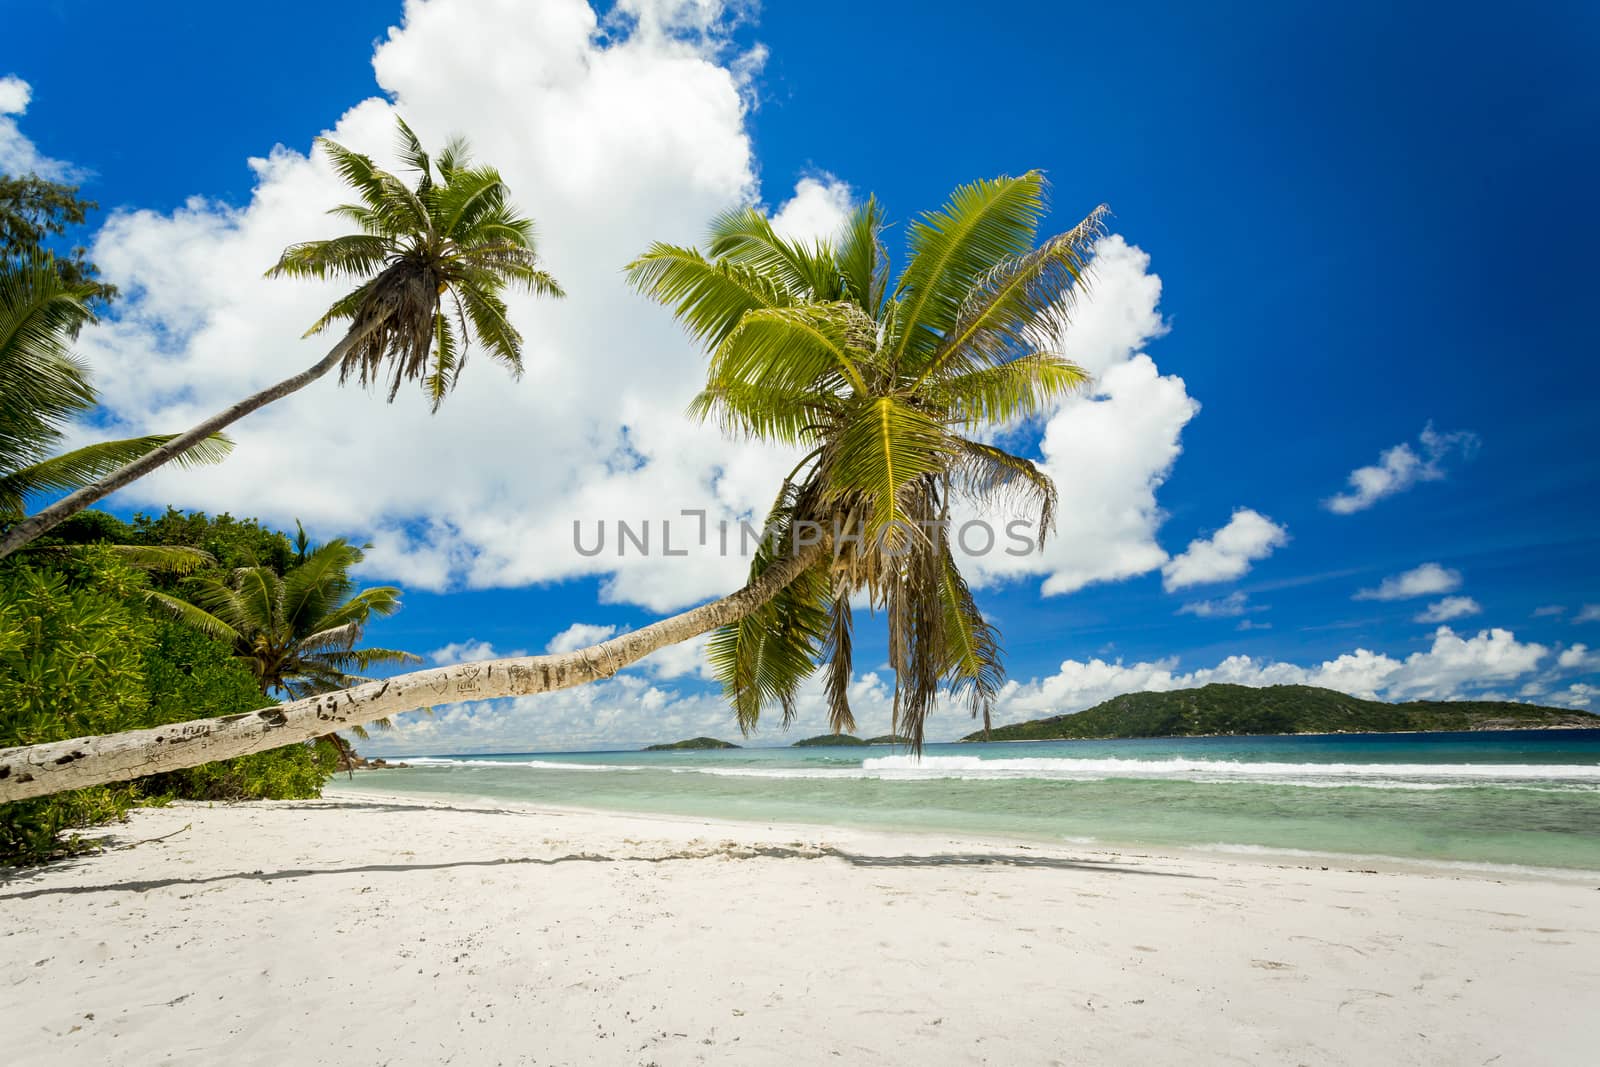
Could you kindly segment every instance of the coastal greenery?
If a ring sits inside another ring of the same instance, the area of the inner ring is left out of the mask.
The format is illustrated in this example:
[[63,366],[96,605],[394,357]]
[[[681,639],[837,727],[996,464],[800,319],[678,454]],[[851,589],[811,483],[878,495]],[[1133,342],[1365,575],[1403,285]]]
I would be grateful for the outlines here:
[[1600,725],[1600,716],[1571,710],[1497,701],[1419,701],[1395,704],[1361,699],[1324,688],[1294,685],[1254,687],[1218,683],[1183,691],[1127,693],[1080,712],[994,728],[987,736],[981,731],[966,736],[963,741],[1003,741],[1262,734],[1458,731]]
[[87,259],[87,250],[81,247],[60,251],[51,247],[55,239],[84,224],[89,214],[100,207],[97,202],[79,197],[79,186],[50,181],[37,175],[0,175],[0,271],[44,263],[68,289],[82,292],[89,307],[102,307],[117,296],[117,288],[101,279],[96,265]]
[[709,750],[728,749],[736,749],[741,746],[712,737],[702,736],[670,743],[654,744],[646,747],[643,751]]
[[[27,559],[33,552],[0,564],[0,748],[146,727],[190,719],[197,713],[217,715],[254,710],[271,704],[249,672],[220,643],[151,609],[148,578],[103,544]],[[135,804],[178,797],[220,800],[316,796],[334,764],[334,750],[328,745],[297,745],[124,784],[97,787],[0,806],[0,863],[32,862],[85,848],[79,830],[117,817]]]
[[1036,508],[1038,539],[1049,534],[1056,488],[1036,464],[993,445],[985,428],[1038,415],[1088,382],[1088,374],[1061,354],[1062,334],[1104,214],[1098,209],[1071,231],[1035,242],[1046,209],[1045,178],[1034,172],[958,187],[944,207],[910,224],[904,268],[892,282],[883,209],[869,198],[834,242],[786,239],[754,207],[736,209],[713,221],[707,251],[659,242],[627,267],[633,286],[671,310],[710,354],[708,380],[690,412],[736,436],[797,447],[803,458],[779,489],[765,525],[770,535],[752,561],[750,579],[797,558],[806,533],[827,537],[829,547],[766,601],[713,634],[707,653],[743,730],[753,730],[765,708],[776,705],[789,723],[801,683],[823,663],[830,724],[836,734],[855,728],[847,693],[852,679],[852,602],[860,595],[888,617],[888,661],[895,675],[895,730],[920,747],[926,718],[941,691],[950,691],[986,722],[1003,677],[998,634],[978,609],[952,553],[945,519],[959,499],[984,505],[1015,500]]
[[829,733],[808,738],[793,743],[792,747],[841,747],[883,745],[909,746],[913,743],[910,737],[892,734],[882,735],[867,739],[862,739],[849,734],[835,734]]

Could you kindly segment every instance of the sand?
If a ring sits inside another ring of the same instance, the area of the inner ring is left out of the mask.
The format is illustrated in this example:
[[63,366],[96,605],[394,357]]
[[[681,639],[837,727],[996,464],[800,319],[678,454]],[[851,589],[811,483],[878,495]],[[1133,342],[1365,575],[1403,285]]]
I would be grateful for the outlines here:
[[0,877],[0,959],[8,982],[0,1007],[5,1063],[766,1064],[968,1063],[1581,1064],[1600,1062],[1600,876],[1515,877],[1502,873],[1356,869],[1365,864],[1110,852],[946,837],[498,807],[487,802],[424,803],[365,795],[313,802],[145,809],[115,832],[119,850]]

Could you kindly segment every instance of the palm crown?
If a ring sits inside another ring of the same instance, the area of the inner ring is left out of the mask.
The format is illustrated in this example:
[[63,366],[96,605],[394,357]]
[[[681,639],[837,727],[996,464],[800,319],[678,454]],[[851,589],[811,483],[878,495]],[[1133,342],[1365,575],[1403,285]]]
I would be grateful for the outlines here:
[[[93,409],[97,399],[85,365],[71,352],[70,343],[81,327],[94,319],[89,303],[99,293],[94,283],[64,281],[55,262],[42,258],[0,266],[0,524],[21,518],[29,496],[76,489],[171,440],[161,435],[93,443],[65,453],[56,453],[71,420]],[[226,438],[215,434],[178,460],[186,465],[220,461],[231,447]]]
[[281,575],[272,566],[245,566],[225,574],[194,577],[185,582],[182,598],[154,592],[150,596],[177,618],[225,642],[255,676],[264,694],[277,690],[292,699],[344,689],[367,680],[361,673],[375,665],[420,662],[413,653],[390,649],[357,647],[371,619],[395,613],[400,607],[400,591],[393,587],[357,588],[348,571],[363,559],[362,550],[337,538],[311,551],[302,539],[300,561]]
[[860,593],[888,616],[889,662],[896,674],[893,730],[922,743],[924,720],[944,684],[986,720],[1004,676],[996,631],[981,615],[951,552],[945,524],[958,497],[988,506],[1014,497],[1038,506],[1040,538],[1048,533],[1055,507],[1055,487],[1033,463],[974,437],[981,427],[1034,417],[1089,379],[1060,353],[1062,332],[1102,225],[1103,207],[1072,229],[1036,245],[1037,227],[1047,208],[1043,175],[1030,173],[959,187],[942,210],[926,214],[910,226],[906,267],[891,288],[880,206],[872,199],[856,212],[837,241],[785,240],[755,209],[734,210],[713,222],[708,252],[658,243],[627,268],[635,287],[669,307],[711,354],[707,382],[690,411],[734,434],[799,446],[806,454],[781,488],[751,570],[757,576],[805,539],[802,528],[824,531],[833,549],[756,612],[715,632],[708,651],[744,730],[754,727],[765,704],[776,702],[789,722],[800,684],[825,660],[830,723],[836,731],[855,727],[850,707],[852,598]]
[[542,295],[564,296],[559,284],[538,265],[532,222],[512,209],[504,182],[495,168],[472,165],[465,141],[455,138],[433,159],[403,120],[397,120],[399,156],[418,176],[414,187],[376,166],[370,158],[324,138],[319,142],[345,181],[358,193],[360,202],[335,207],[331,212],[356,224],[361,232],[289,246],[268,275],[363,278],[358,287],[335,303],[309,332],[316,333],[339,320],[349,320],[354,343],[339,366],[341,383],[354,372],[363,385],[377,381],[386,362],[390,367],[388,397],[392,402],[402,383],[420,379],[435,411],[457,381],[474,335],[494,359],[520,376],[522,337],[510,322],[502,293],[511,284]]

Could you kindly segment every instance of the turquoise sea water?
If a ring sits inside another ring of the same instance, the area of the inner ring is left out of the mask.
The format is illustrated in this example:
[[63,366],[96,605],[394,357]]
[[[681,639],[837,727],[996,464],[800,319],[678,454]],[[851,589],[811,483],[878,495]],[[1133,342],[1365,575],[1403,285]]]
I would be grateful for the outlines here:
[[1265,849],[1600,870],[1600,730],[1268,737],[1232,737],[929,745],[920,761],[892,747],[773,748],[661,753],[618,752],[409,757],[411,768],[366,772],[351,782],[339,778],[330,791],[372,789],[401,794],[473,796],[501,800],[762,821],[964,832],[1109,845]]

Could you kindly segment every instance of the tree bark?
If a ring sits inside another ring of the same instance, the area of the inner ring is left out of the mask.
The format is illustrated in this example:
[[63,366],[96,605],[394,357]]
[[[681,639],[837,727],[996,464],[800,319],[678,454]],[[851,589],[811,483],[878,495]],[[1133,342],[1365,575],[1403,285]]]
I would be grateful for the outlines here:
[[92,484],[76,491],[14,525],[0,539],[0,558],[7,556],[68,518],[159,467],[245,416],[302,388],[325,375],[342,361],[346,355],[373,327],[369,326],[359,331],[352,330],[317,363],[305,370],[241,400]]
[[829,551],[825,543],[807,546],[731,595],[598,644],[569,653],[491,660],[420,671],[255,711],[124,732],[0,750],[0,803],[137,778],[276,748],[391,715],[442,704],[525,695],[573,687],[610,676],[652,652],[740,619],[761,606]]

